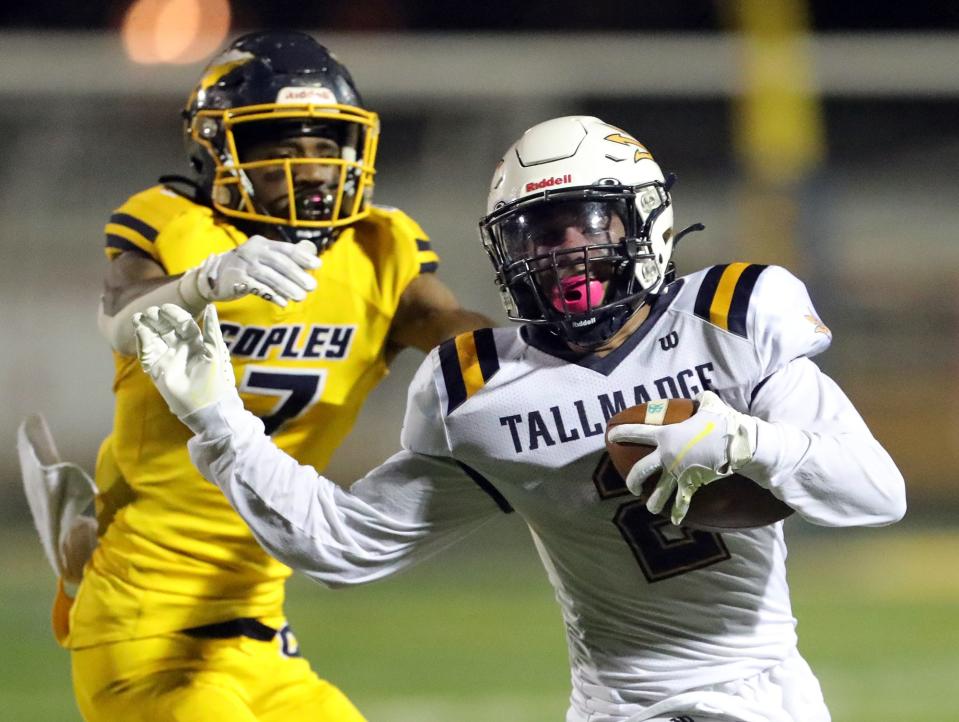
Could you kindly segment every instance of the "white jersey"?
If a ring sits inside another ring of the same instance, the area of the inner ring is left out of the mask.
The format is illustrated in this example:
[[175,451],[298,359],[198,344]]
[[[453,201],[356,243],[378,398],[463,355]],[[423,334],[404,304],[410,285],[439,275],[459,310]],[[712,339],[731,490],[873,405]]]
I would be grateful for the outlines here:
[[[666,705],[668,714],[699,708],[668,705],[695,690],[720,690],[797,659],[795,627],[786,580],[782,524],[733,533],[709,533],[673,526],[631,495],[609,462],[603,444],[606,420],[626,406],[662,398],[690,397],[709,388],[735,409],[775,422],[759,439],[754,461],[742,471],[814,523],[834,526],[886,524],[904,513],[903,478],[839,388],[808,359],[827,348],[832,337],[818,317],[801,282],[779,267],[728,263],[676,280],[651,301],[649,316],[623,345],[603,358],[575,357],[537,328],[479,330],[446,342],[426,358],[411,386],[402,437],[403,450],[345,491],[274,449],[261,432],[259,422],[231,398],[186,419],[199,435],[190,442],[193,458],[205,476],[218,483],[263,545],[282,561],[331,586],[360,583],[392,574],[462,537],[498,514],[516,512],[527,522],[565,619],[572,672],[570,720],[638,720]],[[806,674],[813,706],[794,719],[828,720],[815,680]],[[707,708],[753,720],[733,704]],[[769,714],[754,719],[793,720]]]

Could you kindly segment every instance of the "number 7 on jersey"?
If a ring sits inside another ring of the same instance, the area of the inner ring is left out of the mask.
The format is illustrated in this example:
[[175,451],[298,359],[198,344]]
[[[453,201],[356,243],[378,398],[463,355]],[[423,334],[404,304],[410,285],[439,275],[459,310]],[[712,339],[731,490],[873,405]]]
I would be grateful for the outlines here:
[[272,434],[285,422],[300,415],[321,398],[326,379],[326,370],[302,370],[259,366],[246,368],[243,379],[239,386],[239,392],[265,396],[273,396],[279,399],[268,414],[260,417],[264,425],[267,434]]

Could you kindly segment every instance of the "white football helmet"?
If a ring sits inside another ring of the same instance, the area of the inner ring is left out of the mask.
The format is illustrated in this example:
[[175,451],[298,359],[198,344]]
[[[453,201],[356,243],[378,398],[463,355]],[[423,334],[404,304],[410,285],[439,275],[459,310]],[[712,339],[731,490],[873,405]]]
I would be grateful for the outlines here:
[[547,325],[568,341],[584,348],[597,347],[614,334],[649,294],[658,291],[668,277],[673,246],[673,211],[665,177],[649,151],[633,136],[592,116],[571,116],[552,119],[532,127],[508,149],[494,171],[485,217],[480,221],[480,235],[493,264],[504,304],[510,320]]

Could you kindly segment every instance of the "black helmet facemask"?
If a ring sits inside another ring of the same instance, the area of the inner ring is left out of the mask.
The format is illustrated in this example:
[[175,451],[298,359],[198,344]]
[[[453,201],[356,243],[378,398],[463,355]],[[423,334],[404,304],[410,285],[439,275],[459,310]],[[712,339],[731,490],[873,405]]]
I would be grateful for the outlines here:
[[481,224],[481,234],[498,274],[501,289],[510,319],[551,327],[562,338],[584,349],[591,349],[601,345],[618,331],[647,295],[647,290],[637,281],[636,262],[653,257],[645,235],[654,218],[645,223],[638,216],[635,201],[636,189],[610,186],[563,189],[540,199],[511,204],[489,215]]

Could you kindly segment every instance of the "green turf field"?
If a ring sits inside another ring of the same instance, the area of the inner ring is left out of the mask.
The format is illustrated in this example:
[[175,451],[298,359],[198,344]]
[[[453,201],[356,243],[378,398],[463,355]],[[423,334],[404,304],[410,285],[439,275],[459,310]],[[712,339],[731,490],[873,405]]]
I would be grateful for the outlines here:
[[[364,588],[332,592],[298,578],[292,585],[288,610],[304,652],[321,672],[338,683],[374,722],[486,722],[490,720],[556,722],[563,720],[568,676],[559,615],[524,531],[506,522],[475,540],[471,549],[458,549],[397,579]],[[921,722],[959,719],[959,533],[911,531],[906,524],[899,529],[790,535],[790,574],[802,650],[820,677],[836,722]],[[0,673],[0,719],[9,722],[67,722],[78,719],[70,693],[67,654],[54,645],[47,622],[52,580],[37,544],[22,531],[0,533],[0,597],[3,603],[0,634],[6,646]]]

